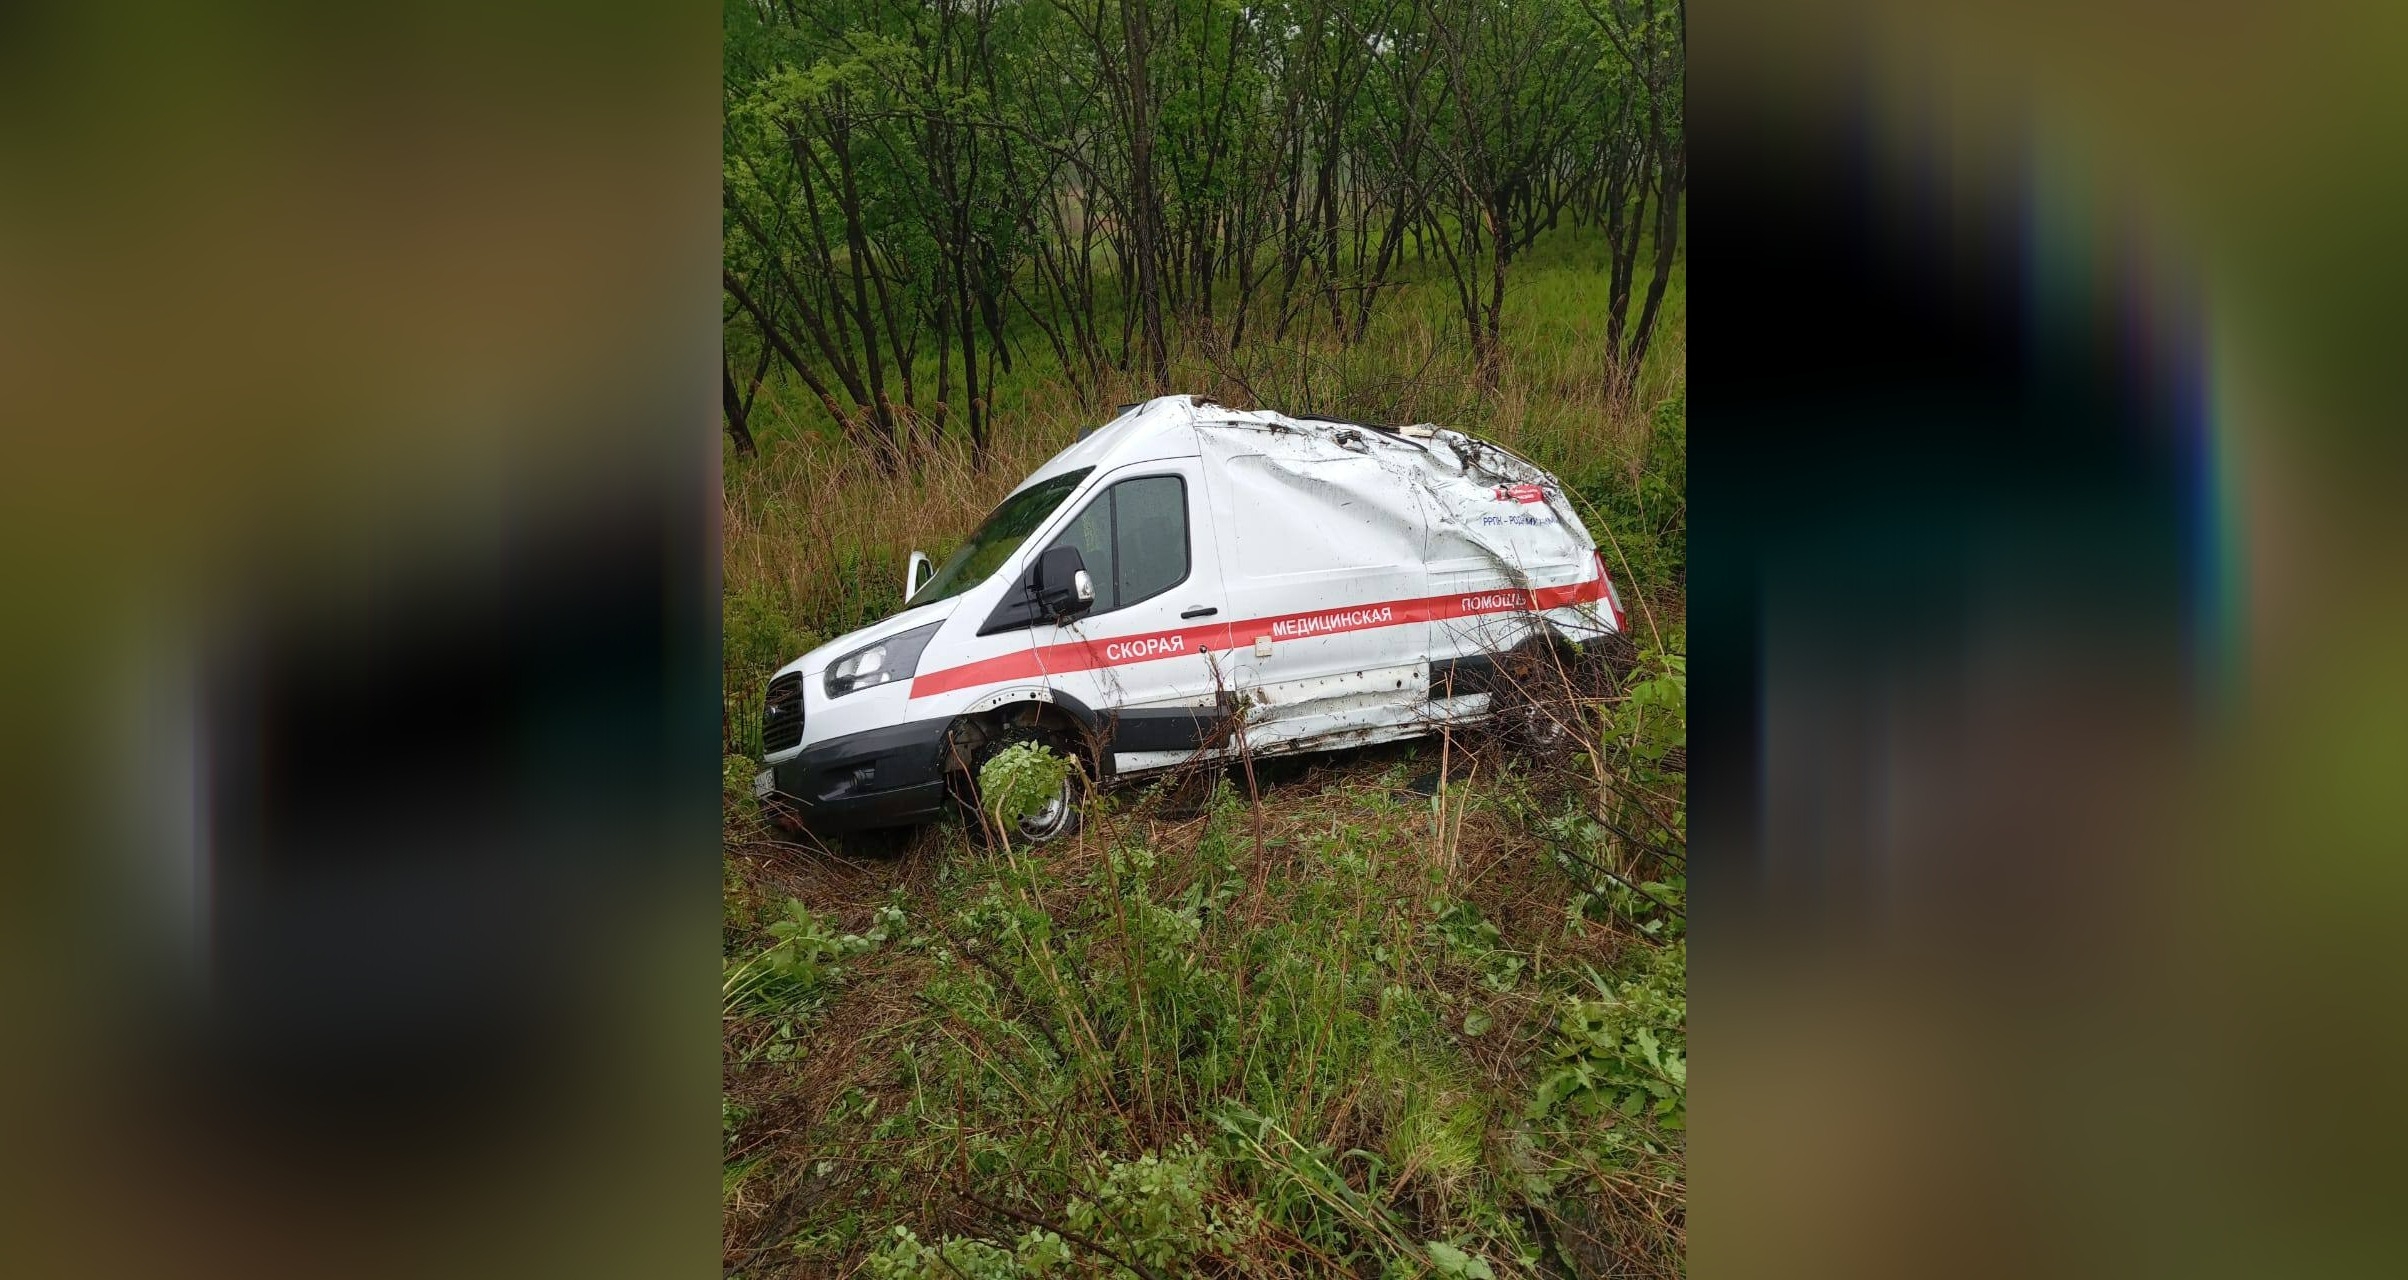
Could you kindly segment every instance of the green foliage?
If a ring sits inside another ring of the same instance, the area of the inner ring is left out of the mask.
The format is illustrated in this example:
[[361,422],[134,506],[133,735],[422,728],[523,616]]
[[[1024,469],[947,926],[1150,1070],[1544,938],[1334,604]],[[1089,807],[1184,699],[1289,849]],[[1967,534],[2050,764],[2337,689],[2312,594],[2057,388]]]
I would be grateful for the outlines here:
[[1561,460],[1566,481],[1577,496],[1627,602],[1632,591],[1628,576],[1643,584],[1682,583],[1686,573],[1686,396],[1683,390],[1664,400],[1649,414],[1647,429],[1634,447],[1616,449],[1601,456],[1591,447],[1580,456]]
[[908,1227],[897,1225],[885,1243],[868,1260],[868,1274],[881,1280],[1021,1280],[1054,1274],[1069,1262],[1069,1252],[1061,1239],[1049,1231],[1033,1230],[1022,1236],[1009,1251],[989,1241],[948,1236],[937,1246],[925,1245]]
[[1686,746],[1686,654],[1650,648],[1642,653],[1639,666],[1627,688],[1627,700],[1609,716],[1608,733],[1640,763],[1658,771],[1672,751]]
[[1548,1058],[1552,1066],[1540,1082],[1529,1111],[1535,1119],[1565,1109],[1609,1119],[1647,1117],[1669,1130],[1685,1128],[1686,1068],[1685,943],[1646,949],[1647,964],[1634,977],[1612,984],[1592,973],[1597,998],[1564,997]]
[[894,615],[903,599],[903,551],[885,543],[865,546],[847,543],[833,546],[834,570],[828,585],[833,588],[834,598],[827,601],[829,634],[841,635]]
[[1675,939],[1685,931],[1685,832],[1686,664],[1683,633],[1675,629],[1660,648],[1648,646],[1625,678],[1622,696],[1598,706],[1605,765],[1628,785],[1609,786],[1590,803],[1573,806],[1540,824],[1558,864],[1582,887],[1569,906],[1573,916],[1627,921],[1646,934]]
[[[819,635],[792,622],[760,585],[728,593],[722,600],[723,636],[723,749],[728,755],[757,760],[763,753],[760,737],[762,703],[768,678],[776,669],[819,644]],[[744,795],[750,795],[748,778]]]
[[980,766],[978,785],[981,805],[998,826],[1007,830],[1022,819],[1034,817],[1059,794],[1076,762],[1036,742],[1019,742],[1003,749]]
[[866,952],[887,939],[891,930],[901,925],[901,912],[889,907],[878,923],[867,935],[835,934],[801,902],[789,899],[783,916],[766,929],[777,941],[744,960],[729,967],[723,982],[723,1005],[728,1011],[795,1017],[815,1009],[828,991],[842,976],[840,960]]
[[723,756],[723,787],[722,800],[723,812],[745,820],[753,819],[758,813],[758,801],[753,791],[753,781],[759,770],[758,759],[731,751]]
[[1445,905],[1432,922],[1431,929],[1454,955],[1471,963],[1477,970],[1484,985],[1497,992],[1511,991],[1526,965],[1526,960],[1503,947],[1501,934],[1494,924],[1482,919],[1477,907],[1466,901],[1455,901]]
[[1214,1181],[1214,1158],[1189,1138],[1160,1155],[1148,1153],[1132,1161],[1109,1161],[1088,1166],[1081,1193],[1070,1200],[1066,1220],[1071,1228],[1105,1245],[1112,1253],[1154,1269],[1158,1273],[1184,1273],[1197,1257],[1221,1250],[1239,1233],[1221,1209],[1207,1200]]
[[801,902],[788,899],[782,916],[765,930],[775,941],[740,960],[727,961],[723,983],[723,1018],[760,1026],[761,1035],[748,1043],[741,1056],[773,1062],[790,1062],[798,1056],[803,1030],[844,975],[841,961],[868,952],[902,930],[902,911],[890,905],[879,912],[876,925],[866,934],[836,934]]
[[[1582,886],[1568,907],[1575,917],[1610,919],[1629,922],[1642,933],[1669,939],[1685,933],[1686,879],[1678,865],[1661,856],[1636,852],[1623,858],[1627,841],[1583,811],[1575,810],[1548,820],[1542,827],[1554,849],[1555,861]],[[1629,874],[1614,873],[1610,866],[1618,860],[1635,869]]]
[[[926,961],[888,1091],[846,1088],[822,1108],[804,1150],[863,1151],[865,1160],[825,1165],[836,1185],[790,1237],[833,1272],[856,1257],[876,1276],[1256,1274],[1307,1249],[1354,1274],[1392,1276],[1529,1274],[1547,1244],[1530,1226],[1618,1141],[1668,1147],[1686,1097],[1681,955],[1676,948],[1626,944],[1619,986],[1514,933],[1470,898],[1431,893],[1413,841],[1426,838],[1415,807],[1359,782],[1307,800],[1326,815],[1265,836],[1269,866],[1253,867],[1254,817],[1241,788],[1225,793],[1177,845],[1098,812],[1099,856],[1079,860],[950,858],[940,862]],[[894,1225],[908,1187],[925,1178],[959,1181],[1089,1242],[967,1233],[926,1240]],[[825,992],[864,950],[792,907],[776,935]],[[1534,987],[1552,1016],[1541,1036],[1517,1025]],[[877,932],[901,940],[901,920],[881,919]]]
[[729,594],[723,601],[723,660],[728,666],[764,676],[819,643],[816,633],[795,624],[769,597],[767,591],[756,585]]
[[[1611,327],[1576,346],[1537,334],[1534,347],[1578,353],[1583,381],[1628,395],[1634,330],[1651,294],[1662,304],[1651,352],[1662,352],[1680,305],[1677,283],[1660,293],[1650,267],[1677,254],[1653,215],[1680,191],[1682,27],[1622,1],[1420,6],[1349,0],[1303,6],[1169,0],[1140,7],[1103,4],[932,5],[912,0],[827,0],[802,8],[729,1],[723,38],[725,265],[751,299],[727,310],[735,366],[763,349],[761,312],[801,350],[820,388],[806,393],[777,368],[789,411],[761,421],[865,444],[869,435],[958,433],[965,421],[1005,422],[1066,392],[1093,410],[1152,378],[1127,309],[1209,319],[1218,331],[1168,335],[1170,349],[1205,345],[1247,395],[1294,406],[1430,420],[1447,397],[1378,333],[1410,277],[1430,280],[1425,302],[1450,339],[1438,367],[1477,375],[1527,315],[1483,314],[1492,266],[1520,294],[1534,236],[1559,227],[1630,238],[1614,255],[1640,268]],[[1307,333],[1368,356],[1360,376],[1336,377],[1299,340]],[[1135,147],[1134,88],[1143,87],[1151,145]],[[1141,293],[1118,276],[1143,260],[1156,287]],[[1278,217],[1261,193],[1286,191],[1304,202]],[[1253,344],[1217,347],[1242,326]],[[1194,387],[1193,372],[1152,390]]]
[[1391,1168],[1421,1170],[1440,1177],[1468,1175],[1478,1169],[1489,1118],[1486,1109],[1477,1098],[1451,1087],[1456,1081],[1439,1082],[1409,1076],[1388,1117],[1388,1139],[1383,1148]]
[[1432,1263],[1440,1275],[1465,1277],[1469,1280],[1495,1280],[1495,1273],[1486,1260],[1445,1242],[1433,1241],[1426,1246]]

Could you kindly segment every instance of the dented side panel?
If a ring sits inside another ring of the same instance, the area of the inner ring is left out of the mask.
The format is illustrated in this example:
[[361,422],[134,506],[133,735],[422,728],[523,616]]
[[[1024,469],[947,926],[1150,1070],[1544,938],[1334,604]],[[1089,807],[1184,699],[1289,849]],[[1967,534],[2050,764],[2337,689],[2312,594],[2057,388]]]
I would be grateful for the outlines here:
[[[1458,432],[1428,429],[1405,434],[1304,423],[1258,412],[1199,423],[1199,447],[1217,483],[1226,476],[1235,496],[1229,518],[1241,522],[1230,564],[1232,591],[1243,590],[1243,573],[1317,581],[1320,591],[1295,593],[1286,603],[1317,597],[1327,606],[1388,607],[1388,631],[1375,641],[1328,647],[1346,655],[1333,663],[1302,654],[1281,670],[1269,662],[1247,672],[1256,683],[1510,649],[1548,626],[1567,638],[1588,639],[1611,630],[1591,537],[1555,478],[1508,451]],[[1360,722],[1367,710],[1334,699],[1323,710],[1331,728]],[[1281,569],[1282,558],[1319,571]]]
[[1423,701],[1421,690],[1388,675],[1424,660],[1425,636],[1414,609],[1429,592],[1423,557],[1424,526],[1417,500],[1377,454],[1349,449],[1320,433],[1240,429],[1200,432],[1223,553],[1224,583],[1234,621],[1226,673],[1231,687],[1248,702],[1248,745],[1268,748],[1315,741],[1334,731],[1401,720]]

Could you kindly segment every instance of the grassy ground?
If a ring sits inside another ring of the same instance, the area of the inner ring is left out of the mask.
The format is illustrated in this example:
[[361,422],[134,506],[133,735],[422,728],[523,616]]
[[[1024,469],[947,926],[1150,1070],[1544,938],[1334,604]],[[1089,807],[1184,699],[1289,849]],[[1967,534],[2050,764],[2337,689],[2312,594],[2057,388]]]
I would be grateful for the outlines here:
[[768,670],[811,644],[892,610],[906,549],[943,554],[1027,471],[1102,413],[1073,403],[1036,342],[996,396],[996,457],[984,472],[943,451],[887,476],[842,446],[804,397],[776,388],[762,410],[762,457],[729,460],[726,511],[730,787],[726,873],[726,1264],[739,1275],[1017,1276],[1674,1274],[1683,1268],[1685,1058],[1682,293],[1637,387],[1615,396],[1603,385],[1603,254],[1592,241],[1551,236],[1517,267],[1503,366],[1482,380],[1459,354],[1442,281],[1409,285],[1351,351],[1307,330],[1216,357],[1205,340],[1182,344],[1179,386],[1229,402],[1458,425],[1521,449],[1571,482],[1632,603],[1634,642],[1606,647],[1601,680],[1549,705],[1580,726],[1581,751],[1543,758],[1474,736],[1289,761],[1103,796],[1078,840],[1034,853],[974,846],[957,825],[827,850],[774,839],[744,795],[757,750],[757,699]]

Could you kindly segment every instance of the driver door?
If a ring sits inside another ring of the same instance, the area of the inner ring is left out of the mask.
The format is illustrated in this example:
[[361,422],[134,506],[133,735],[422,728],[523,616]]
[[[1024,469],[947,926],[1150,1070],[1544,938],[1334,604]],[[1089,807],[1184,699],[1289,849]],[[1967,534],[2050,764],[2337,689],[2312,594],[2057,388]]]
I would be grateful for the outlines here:
[[1191,457],[1134,464],[1111,475],[1046,547],[1076,546],[1095,587],[1093,606],[1068,624],[1038,623],[1037,651],[1051,687],[1079,699],[1101,717],[1116,773],[1175,764],[1220,743],[1230,700],[1220,690],[1219,653],[1227,647],[1221,574],[1198,460]]

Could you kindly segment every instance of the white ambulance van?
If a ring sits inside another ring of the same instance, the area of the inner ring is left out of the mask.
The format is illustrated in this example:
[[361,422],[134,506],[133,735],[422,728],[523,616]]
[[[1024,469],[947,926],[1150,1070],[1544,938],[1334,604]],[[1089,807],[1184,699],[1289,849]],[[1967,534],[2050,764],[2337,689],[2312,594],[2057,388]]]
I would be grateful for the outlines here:
[[[1095,779],[1128,778],[1238,751],[1261,756],[1403,739],[1485,715],[1490,698],[1471,677],[1495,655],[1526,644],[1589,640],[1623,629],[1623,608],[1592,540],[1555,478],[1498,446],[1432,426],[1381,427],[1231,409],[1185,395],[1137,404],[1062,451],[1025,480],[941,566],[914,551],[901,613],[808,652],[776,673],[765,694],[765,768],[754,789],[783,818],[820,833],[915,823],[942,815],[995,751],[1031,739],[1078,756]],[[1076,782],[1021,827],[1025,838],[1046,840],[1076,827]]]

